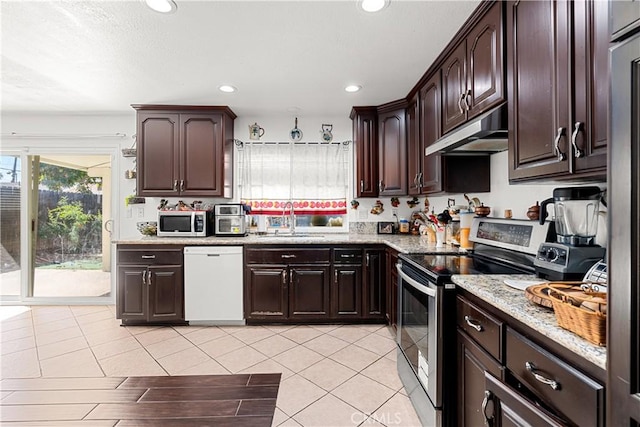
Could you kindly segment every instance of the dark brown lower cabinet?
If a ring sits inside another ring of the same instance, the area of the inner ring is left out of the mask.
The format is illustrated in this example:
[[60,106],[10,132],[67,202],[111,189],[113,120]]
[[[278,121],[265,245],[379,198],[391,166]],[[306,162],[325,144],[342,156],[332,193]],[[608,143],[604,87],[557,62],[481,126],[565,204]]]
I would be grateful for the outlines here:
[[122,320],[123,324],[148,323],[184,323],[184,296],[182,247],[169,247],[165,247],[119,246],[117,250],[117,284],[116,317]]
[[261,246],[245,246],[245,317],[249,323],[282,322],[385,321],[385,250],[381,248],[368,248],[361,246],[350,246],[335,248],[324,246]]
[[257,317],[277,320],[286,319],[288,316],[288,306],[287,265],[275,265],[273,266],[248,266],[245,275],[246,288],[245,297],[245,317],[249,318],[253,318]]
[[482,406],[485,388],[485,371],[498,378],[502,378],[502,368],[499,363],[474,342],[462,330],[457,331],[457,346],[458,364],[457,425],[461,427],[466,426],[482,426],[484,422],[484,416],[482,412]]
[[289,284],[289,318],[298,320],[311,319],[316,320],[325,318],[329,318],[330,313],[329,302],[329,294],[330,292],[329,279],[330,266],[311,266],[289,266],[289,273],[290,277]]
[[467,296],[458,295],[456,311],[457,335],[457,426],[549,426],[600,427],[605,425],[604,417],[605,397],[602,375],[592,368],[578,368],[585,361],[579,362],[571,351],[555,347],[556,343],[545,336],[538,336],[534,343],[534,331],[516,330],[516,321],[498,310],[475,298],[471,302]]
[[363,310],[363,315],[370,320],[376,318],[385,319],[385,284],[386,278],[385,273],[386,269],[385,262],[386,261],[384,249],[365,249],[365,260],[363,298],[364,305]]
[[396,267],[398,260],[398,251],[387,247],[386,254],[386,317],[388,324],[395,328],[397,324],[397,317],[398,285],[398,275]]
[[524,398],[518,391],[503,383],[488,372],[485,372],[485,390],[482,405],[482,423],[467,425],[485,425],[491,427],[502,427],[519,426],[517,427],[540,426],[559,427],[567,425],[546,414],[533,403]]

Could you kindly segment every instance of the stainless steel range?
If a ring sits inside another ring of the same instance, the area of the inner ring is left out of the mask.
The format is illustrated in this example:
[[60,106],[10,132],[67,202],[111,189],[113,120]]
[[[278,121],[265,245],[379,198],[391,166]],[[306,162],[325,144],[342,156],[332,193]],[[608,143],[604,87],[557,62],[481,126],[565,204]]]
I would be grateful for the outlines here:
[[473,253],[465,255],[419,254],[400,254],[397,266],[399,275],[397,332],[398,354],[397,360],[399,376],[424,426],[454,426],[456,420],[454,396],[456,383],[455,364],[455,286],[451,280],[451,275],[466,274],[531,274],[535,273],[534,260],[540,243],[556,240],[552,223],[540,224],[534,221],[497,219],[493,218],[475,218],[471,230],[470,239],[475,245]]

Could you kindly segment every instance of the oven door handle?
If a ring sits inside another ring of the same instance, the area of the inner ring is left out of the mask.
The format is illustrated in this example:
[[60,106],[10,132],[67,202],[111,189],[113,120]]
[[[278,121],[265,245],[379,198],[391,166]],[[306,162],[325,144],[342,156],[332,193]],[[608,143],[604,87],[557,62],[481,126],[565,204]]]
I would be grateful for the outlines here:
[[436,291],[433,289],[425,285],[418,282],[410,277],[402,271],[400,262],[396,266],[399,276],[405,281],[417,290],[431,297],[436,297]]

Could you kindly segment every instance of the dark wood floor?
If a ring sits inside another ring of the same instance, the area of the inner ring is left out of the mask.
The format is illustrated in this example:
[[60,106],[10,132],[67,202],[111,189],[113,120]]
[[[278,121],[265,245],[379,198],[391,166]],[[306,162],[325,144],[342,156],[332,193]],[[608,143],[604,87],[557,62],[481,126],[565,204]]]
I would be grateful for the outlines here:
[[257,374],[107,378],[55,378],[9,379],[1,380],[0,423],[3,427],[16,426],[85,426],[99,427],[113,426],[122,427],[145,426],[163,427],[246,426],[270,426],[274,414],[281,373],[273,374]]

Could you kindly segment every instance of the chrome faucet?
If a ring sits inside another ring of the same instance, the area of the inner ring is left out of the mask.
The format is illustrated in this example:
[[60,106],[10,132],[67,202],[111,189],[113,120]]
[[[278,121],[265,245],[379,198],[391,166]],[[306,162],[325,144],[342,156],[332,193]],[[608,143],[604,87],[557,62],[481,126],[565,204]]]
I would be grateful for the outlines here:
[[287,201],[283,209],[282,218],[283,224],[285,220],[285,212],[288,207],[289,209],[289,231],[291,234],[295,234],[295,217],[294,206],[292,202],[293,201]]

